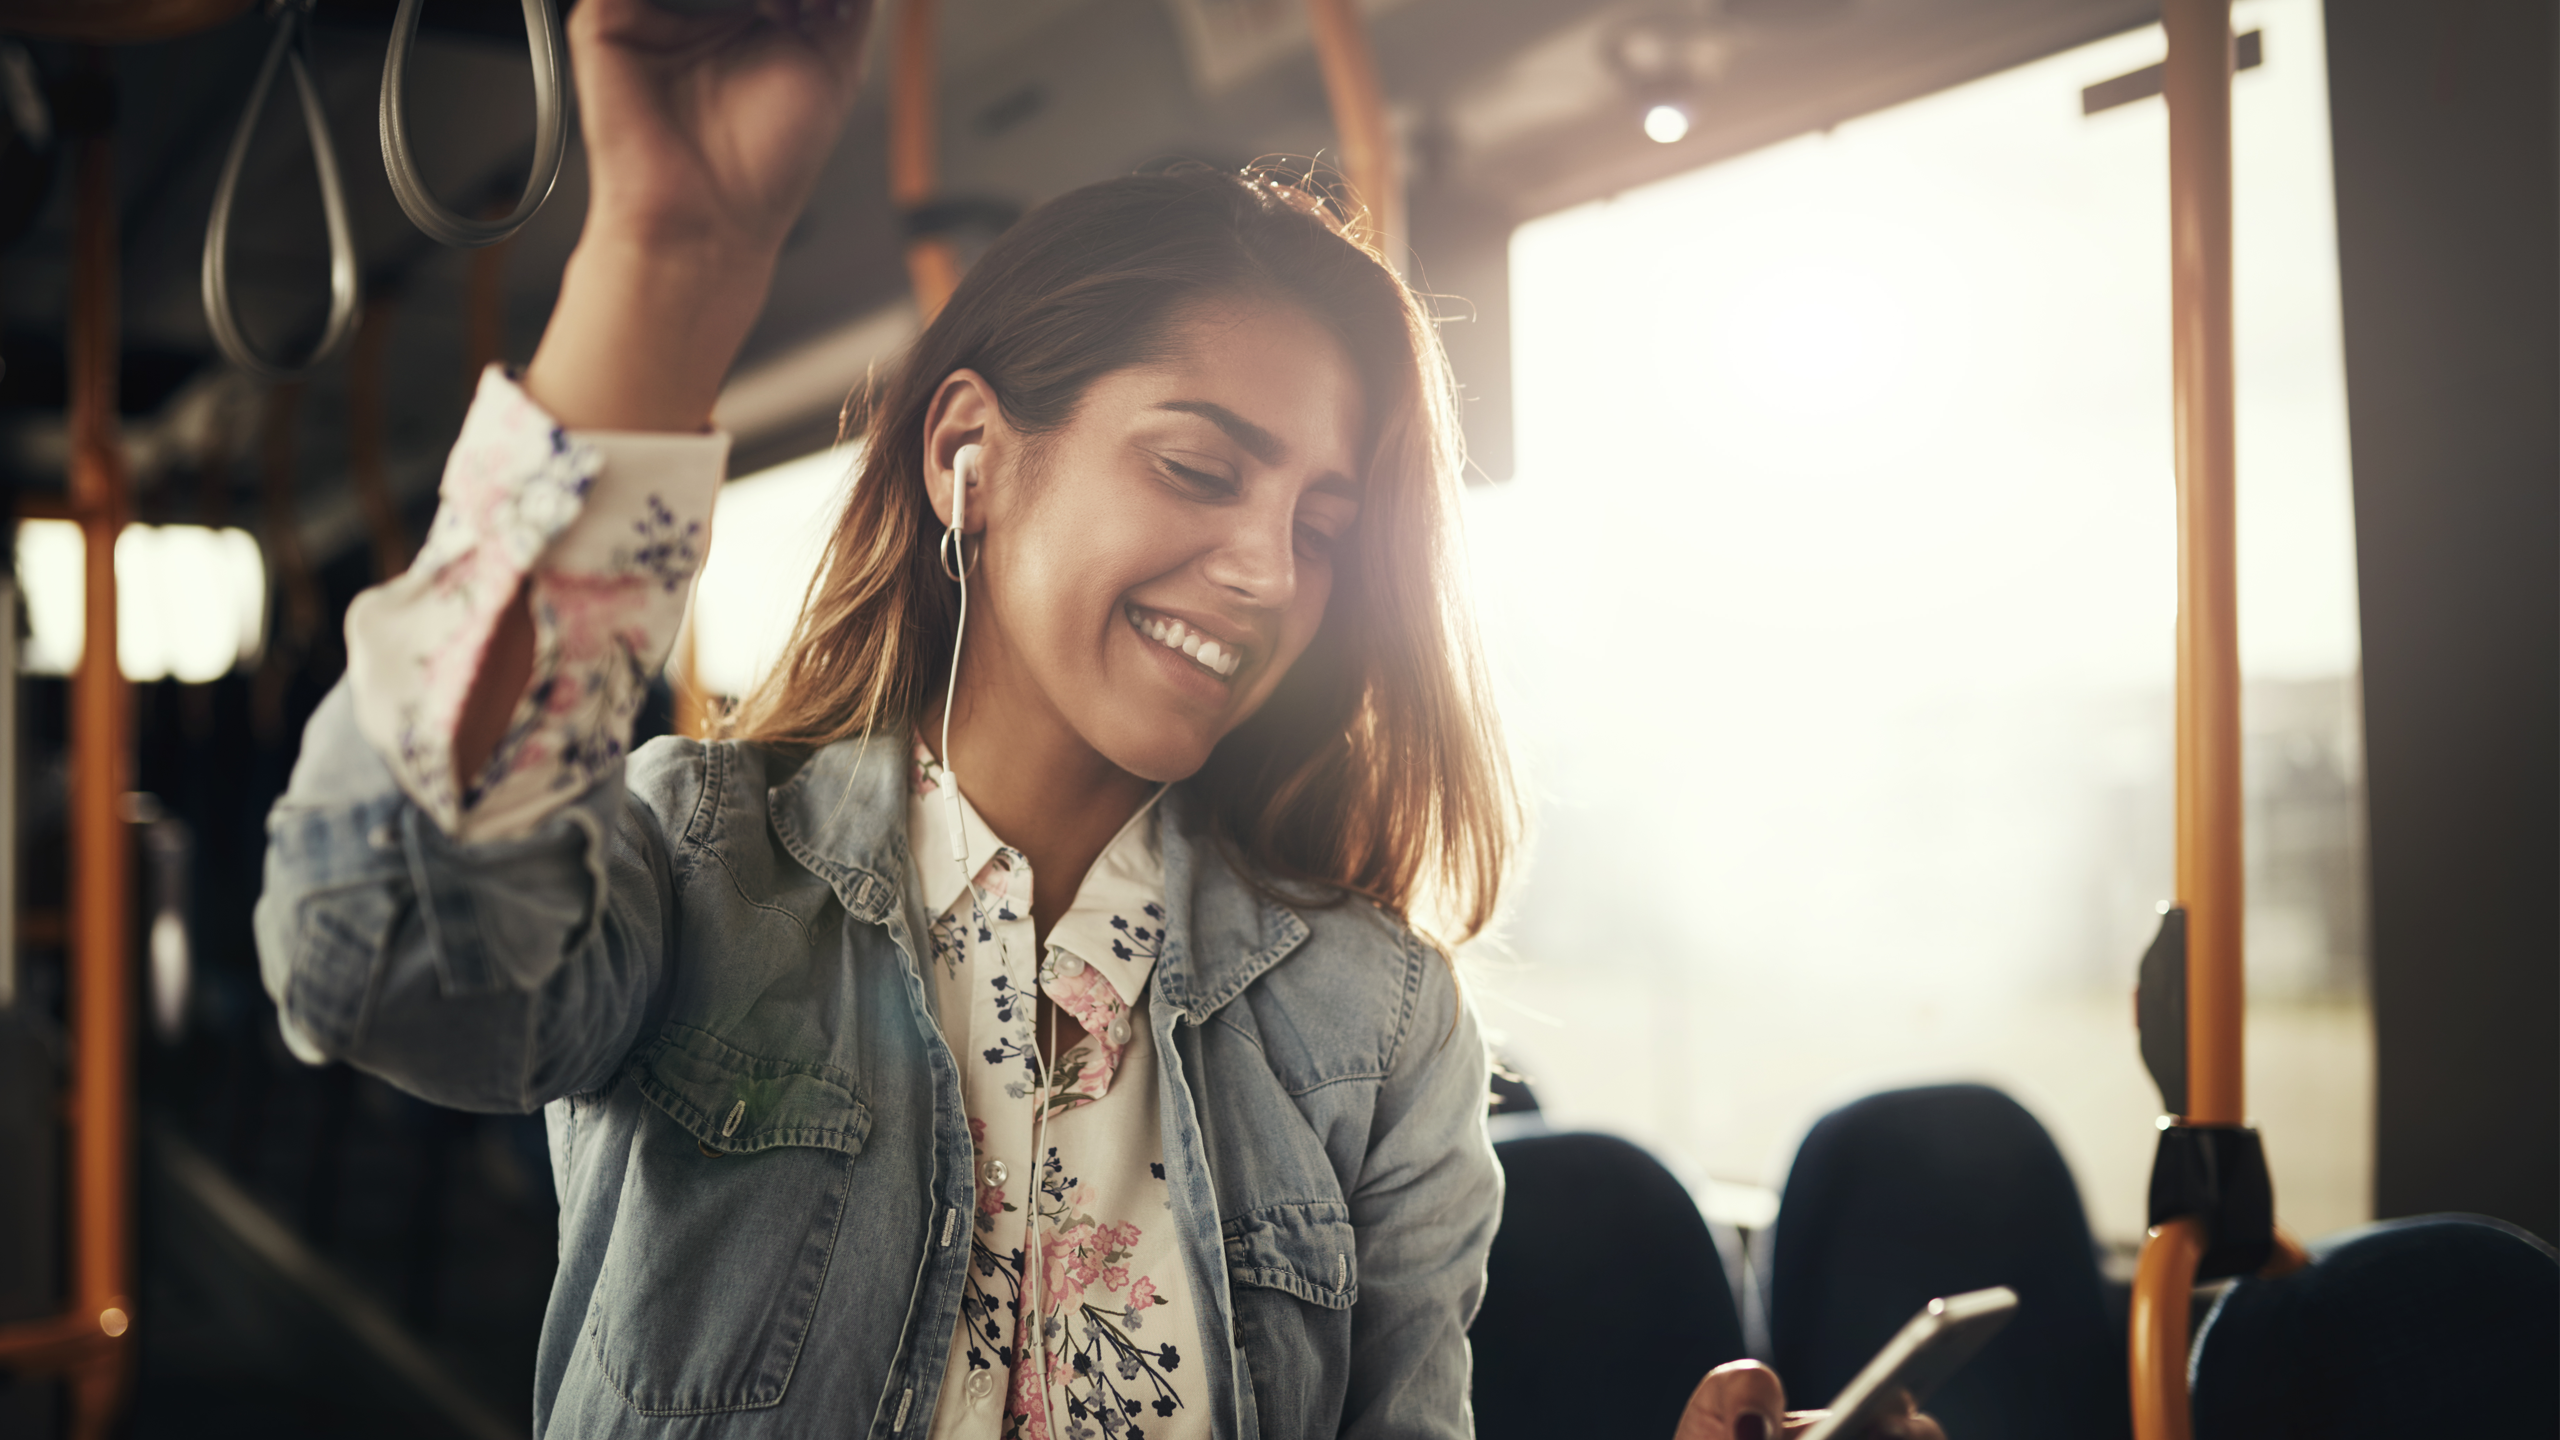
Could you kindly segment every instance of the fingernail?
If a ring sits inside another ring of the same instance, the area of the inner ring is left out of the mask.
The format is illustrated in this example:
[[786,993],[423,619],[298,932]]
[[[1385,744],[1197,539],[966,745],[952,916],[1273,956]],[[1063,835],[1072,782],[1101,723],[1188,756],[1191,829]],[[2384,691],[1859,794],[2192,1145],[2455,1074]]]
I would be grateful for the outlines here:
[[1734,1440],[1769,1440],[1770,1428],[1766,1419],[1757,1412],[1746,1412],[1736,1419],[1733,1426]]

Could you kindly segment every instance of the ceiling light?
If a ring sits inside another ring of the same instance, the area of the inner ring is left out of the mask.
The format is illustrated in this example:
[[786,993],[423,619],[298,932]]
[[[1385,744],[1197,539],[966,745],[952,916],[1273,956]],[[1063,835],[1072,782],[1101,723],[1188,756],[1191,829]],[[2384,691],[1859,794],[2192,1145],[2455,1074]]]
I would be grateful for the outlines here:
[[1678,142],[1689,133],[1691,119],[1683,108],[1675,104],[1663,103],[1652,106],[1646,113],[1643,120],[1644,132],[1655,142],[1668,145]]

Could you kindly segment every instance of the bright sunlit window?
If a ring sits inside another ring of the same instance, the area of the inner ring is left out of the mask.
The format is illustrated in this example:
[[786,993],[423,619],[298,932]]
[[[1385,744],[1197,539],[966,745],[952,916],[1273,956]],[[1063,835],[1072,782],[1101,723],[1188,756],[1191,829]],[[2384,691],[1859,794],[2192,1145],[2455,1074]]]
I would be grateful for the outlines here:
[[[115,552],[118,600],[116,655],[127,680],[205,682],[256,661],[263,648],[267,596],[262,552],[248,531],[229,528],[129,525],[118,536]],[[28,520],[18,527],[16,561],[26,600],[29,631],[21,668],[37,674],[69,674],[78,666],[86,641],[84,541],[78,524],[61,520]]]
[[[1521,227],[1513,251],[1519,478],[1472,497],[1473,543],[1514,732],[1532,761],[1540,831],[1505,953],[1487,957],[1488,1016],[1556,1121],[1632,1134],[1697,1179],[1776,1187],[1802,1131],[1829,1106],[1888,1085],[1975,1078],[2005,1085],[2056,1132],[2104,1238],[2139,1236],[2158,1100],[2138,1062],[2127,994],[2170,884],[2174,577],[2166,114],[2157,98],[2084,117],[2081,88],[2161,60],[2153,27]],[[2235,21],[2264,31],[2264,64],[2235,80],[2240,569],[2249,775],[2250,1086],[2288,1224],[2314,1235],[2368,1216],[2372,1060],[2365,1002],[2357,626],[2321,16],[2316,0],[2256,0]]]
[[860,451],[847,447],[817,453],[732,482],[722,488],[714,511],[712,543],[699,578],[688,622],[693,628],[695,678],[708,694],[732,697],[744,696],[782,654],[845,498]]

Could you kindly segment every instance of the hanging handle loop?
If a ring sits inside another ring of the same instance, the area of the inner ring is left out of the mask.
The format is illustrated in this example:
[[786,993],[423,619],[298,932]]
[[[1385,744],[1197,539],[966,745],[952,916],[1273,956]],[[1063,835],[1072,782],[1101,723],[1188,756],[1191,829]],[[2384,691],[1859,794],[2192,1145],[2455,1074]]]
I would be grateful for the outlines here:
[[[203,251],[202,287],[207,319],[218,348],[233,364],[271,382],[291,379],[335,354],[353,331],[358,301],[357,259],[339,170],[325,114],[308,59],[307,24],[310,0],[288,0],[277,9],[274,35],[220,173]],[[240,325],[232,303],[228,273],[228,233],[244,162],[280,66],[290,67],[316,171],[330,250],[330,306],[323,332],[308,354],[298,361],[271,360],[256,352]]]
[[522,0],[533,74],[536,106],[535,153],[523,193],[513,210],[502,219],[482,220],[458,214],[437,201],[416,169],[405,112],[405,73],[422,0],[398,0],[387,53],[379,105],[379,134],[389,181],[400,206],[423,233],[448,246],[478,248],[506,241],[523,228],[543,205],[556,182],[565,153],[567,129],[565,37],[556,0]]

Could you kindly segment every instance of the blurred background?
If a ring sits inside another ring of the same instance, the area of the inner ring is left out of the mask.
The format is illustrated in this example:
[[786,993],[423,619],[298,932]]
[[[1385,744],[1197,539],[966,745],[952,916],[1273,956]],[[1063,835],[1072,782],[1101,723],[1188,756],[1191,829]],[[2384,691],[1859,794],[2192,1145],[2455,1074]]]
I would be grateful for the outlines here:
[[[2011,1092],[2054,1132],[2113,1257],[2138,1243],[2158,1099],[2134,1050],[2131,977],[2171,887],[2173,529],[2166,131],[2156,6],[2125,0],[1379,0],[1365,8],[1405,186],[1398,253],[1436,306],[1464,398],[1475,591],[1536,810],[1529,862],[1502,928],[1464,957],[1472,994],[1551,1125],[1624,1134],[1664,1158],[1720,1228],[1765,1234],[1797,1140],[1832,1105],[1892,1084],[1983,1079]],[[462,1115],[285,1053],[250,941],[266,814],[312,707],[339,675],[346,602],[409,560],[478,368],[530,356],[584,205],[575,145],[550,205],[506,245],[450,251],[420,236],[392,201],[373,136],[388,0],[320,0],[310,52],[346,187],[363,297],[351,346],[298,381],[265,383],[214,352],[198,272],[213,185],[271,31],[257,10],[178,38],[92,49],[0,23],[0,467],[10,476],[7,695],[0,708],[0,1326],[61,1311],[76,1237],[72,700],[88,561],[70,485],[77,180],[95,163],[118,238],[114,434],[133,522],[113,542],[116,666],[130,689],[133,1327],[125,1434],[522,1436],[557,1221],[540,1117]],[[2286,1224],[2307,1236],[2420,1210],[2471,1209],[2560,1234],[2560,615],[2552,19],[2547,8],[2240,0],[2233,105],[2251,1093]],[[915,333],[902,246],[921,222],[967,257],[1024,208],[1078,184],[1165,160],[1332,154],[1338,140],[1296,0],[945,0],[935,56],[940,189],[923,222],[891,202],[885,86],[873,86],[799,231],[717,417],[737,446],[679,666],[643,733],[686,724],[693,696],[740,694],[777,655],[855,456],[833,441],[846,391]],[[517,5],[443,0],[425,9],[407,102],[428,182],[461,209],[505,209],[524,180],[534,114]],[[250,335],[272,353],[317,337],[329,294],[326,229],[300,120],[278,89],[244,164],[229,273]],[[0,1371],[0,1436],[59,1434],[70,1397],[39,1367]]]

